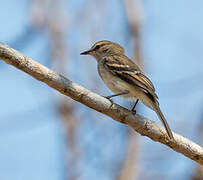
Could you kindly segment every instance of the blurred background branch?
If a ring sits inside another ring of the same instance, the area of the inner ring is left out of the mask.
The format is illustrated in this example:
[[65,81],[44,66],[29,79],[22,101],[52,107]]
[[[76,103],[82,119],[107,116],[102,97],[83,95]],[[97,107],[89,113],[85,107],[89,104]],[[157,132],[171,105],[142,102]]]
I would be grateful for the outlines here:
[[[141,1],[139,0],[124,0],[123,2],[129,29],[130,36],[133,41],[133,58],[138,65],[143,68],[143,64],[141,52],[141,31],[142,27],[143,15]],[[128,128],[127,133],[127,137],[126,142],[127,140],[126,152],[126,156],[124,159],[122,167],[120,174],[119,172],[118,180],[134,180],[138,179],[138,175],[140,167],[140,163],[139,159],[140,153],[140,145],[139,140],[137,135],[132,132],[134,131],[130,128]],[[138,104],[137,108],[135,109],[140,109]]]
[[134,48],[133,53],[134,51],[134,57],[137,64],[141,67],[143,66],[143,64],[141,52],[141,37],[142,25],[144,17],[143,9],[142,7],[141,0],[124,0],[124,7],[126,12],[127,20],[129,26],[130,32],[132,36]]
[[[68,51],[69,49],[65,40],[65,36],[68,32],[68,21],[64,22],[63,19],[68,19],[67,16],[65,17],[64,9],[62,4],[62,0],[55,1],[53,0],[32,0],[30,9],[31,11],[31,21],[34,27],[42,30],[42,29],[46,28],[46,30],[49,34],[50,58],[51,58],[52,66],[60,73],[64,74],[68,74],[67,69],[69,62],[67,58],[69,53]],[[78,166],[81,153],[79,146],[79,142],[77,142],[77,137],[78,131],[80,124],[80,119],[75,113],[75,105],[69,101],[66,97],[62,96],[57,96],[56,108],[60,114],[63,121],[65,125],[67,145],[67,157],[66,155],[67,161],[67,179],[74,180],[78,179]]]

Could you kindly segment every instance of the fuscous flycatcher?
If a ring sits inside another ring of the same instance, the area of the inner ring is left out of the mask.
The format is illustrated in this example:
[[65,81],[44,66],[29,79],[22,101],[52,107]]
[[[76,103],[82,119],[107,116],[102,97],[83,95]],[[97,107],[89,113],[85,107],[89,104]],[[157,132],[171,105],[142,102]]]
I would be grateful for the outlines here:
[[98,70],[99,74],[104,82],[110,89],[110,90],[116,94],[106,97],[109,99],[116,96],[121,96],[127,98],[133,98],[138,99],[132,109],[135,113],[135,107],[139,99],[144,104],[156,112],[159,118],[163,123],[167,132],[169,137],[174,140],[173,135],[167,122],[159,107],[158,98],[155,92],[155,88],[149,78],[146,77],[138,66],[125,55],[124,49],[119,44],[109,41],[100,41],[96,43],[87,51],[81,53],[81,55],[92,55],[97,60],[98,64]]

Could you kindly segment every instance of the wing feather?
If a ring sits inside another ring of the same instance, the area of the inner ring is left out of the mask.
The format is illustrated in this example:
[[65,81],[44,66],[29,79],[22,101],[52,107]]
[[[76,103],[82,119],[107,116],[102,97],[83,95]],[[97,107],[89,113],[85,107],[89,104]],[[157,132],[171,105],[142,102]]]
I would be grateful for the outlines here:
[[155,89],[152,83],[149,78],[146,77],[141,71],[138,66],[131,61],[131,60],[117,56],[111,56],[107,57],[104,57],[103,59],[103,63],[104,67],[114,75],[127,82],[130,84],[139,88],[143,91],[154,101],[158,98],[155,92]]

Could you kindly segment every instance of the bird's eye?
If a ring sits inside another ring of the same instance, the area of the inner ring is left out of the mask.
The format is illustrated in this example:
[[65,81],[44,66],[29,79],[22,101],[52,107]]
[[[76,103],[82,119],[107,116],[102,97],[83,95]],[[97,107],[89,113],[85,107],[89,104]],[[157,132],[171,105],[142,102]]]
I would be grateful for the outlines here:
[[99,45],[95,46],[94,50],[98,50],[101,46],[102,45]]

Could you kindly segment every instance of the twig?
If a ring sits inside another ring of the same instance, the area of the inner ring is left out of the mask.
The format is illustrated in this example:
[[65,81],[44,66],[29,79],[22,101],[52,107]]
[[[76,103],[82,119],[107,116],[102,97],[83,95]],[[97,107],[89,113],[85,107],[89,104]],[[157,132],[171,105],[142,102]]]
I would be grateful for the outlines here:
[[175,151],[180,153],[202,165],[203,165],[203,150],[200,146],[186,138],[180,135],[174,133],[175,141],[169,140],[166,132],[164,128],[154,122],[143,117],[139,115],[133,115],[132,112],[116,104],[112,104],[109,100],[97,94],[92,92],[57,73],[52,71],[46,67],[40,64],[28,57],[0,42],[0,58],[7,63],[10,64],[23,71],[35,78],[45,83],[49,86],[53,88],[63,94],[89,107],[110,117],[117,121],[128,125],[143,136],[147,136],[153,140],[161,143],[166,145]]

